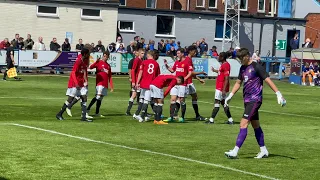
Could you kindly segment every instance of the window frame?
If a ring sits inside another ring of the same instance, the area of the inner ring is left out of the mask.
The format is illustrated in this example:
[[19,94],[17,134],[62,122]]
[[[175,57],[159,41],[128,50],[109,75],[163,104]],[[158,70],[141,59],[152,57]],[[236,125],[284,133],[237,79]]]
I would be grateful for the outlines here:
[[154,8],[150,7],[147,7],[148,3],[147,1],[149,0],[146,0],[146,8],[150,9],[156,9],[157,7],[157,0],[153,0],[155,1],[155,5]]
[[126,4],[122,5],[121,4],[119,0],[119,6],[125,6],[127,5],[127,0],[123,0],[126,2],[124,3]]
[[264,1],[264,5],[263,10],[260,10],[259,7],[259,1],[261,0],[257,0],[258,2],[257,12],[261,13],[265,13],[266,9],[266,0],[262,0]]
[[[116,27],[118,27],[120,32],[125,32],[134,33],[135,31],[135,22],[134,21],[124,20],[118,20],[118,26]],[[120,22],[131,22],[132,24],[132,29],[134,30],[130,30],[122,29],[120,27]]]
[[[100,9],[84,8],[81,8],[80,15],[81,19],[90,20],[102,20],[102,10]],[[100,16],[89,16],[83,15],[83,11],[84,9],[87,10],[99,10],[100,14]]]
[[[274,9],[275,7],[274,11],[274,15],[278,14],[277,13],[277,5],[278,1],[276,0],[275,1],[275,5]],[[271,8],[270,9],[270,11],[268,10],[269,11],[268,14],[271,15],[272,15]],[[271,7],[271,1],[268,2],[270,2],[270,6],[269,7]]]
[[[215,37],[216,35],[217,21],[218,20],[222,20],[224,23],[224,19],[220,18],[216,18],[215,21],[215,30],[214,40],[217,41],[222,41],[223,40],[223,36],[222,38],[217,38]],[[233,34],[232,29],[232,25],[230,28],[230,37],[231,38],[225,39],[229,41],[232,40]],[[228,20],[232,22],[231,23],[233,22],[230,20]]]
[[[162,37],[173,38],[177,37],[175,35],[175,23],[176,25],[175,15],[171,15],[170,13],[170,15],[166,14],[156,14],[156,26],[155,37]],[[173,21],[171,35],[163,34],[157,34],[157,22],[158,16],[168,16],[173,17]]]
[[[36,8],[36,15],[39,17],[54,17],[58,18],[59,16],[59,8],[58,6],[48,5],[37,5]],[[45,13],[39,12],[39,6],[48,7],[54,7],[56,8],[56,12],[55,14],[49,13]]]
[[208,8],[211,9],[217,9],[217,5],[218,1],[217,0],[213,0],[215,1],[215,7],[210,6],[210,5],[209,1],[211,0],[208,0]]
[[[248,0],[245,0],[246,1],[246,6],[245,9],[241,9],[241,2],[240,2],[240,6],[239,9],[240,11],[248,11]],[[240,0],[241,1],[241,0]]]
[[196,8],[204,8],[205,6],[205,0],[202,0],[203,4],[202,2],[202,6],[198,5],[198,0],[196,0]]

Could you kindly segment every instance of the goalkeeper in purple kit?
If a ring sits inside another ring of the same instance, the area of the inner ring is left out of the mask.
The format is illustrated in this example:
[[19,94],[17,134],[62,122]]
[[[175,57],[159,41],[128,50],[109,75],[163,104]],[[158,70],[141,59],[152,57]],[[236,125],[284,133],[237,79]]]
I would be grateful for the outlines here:
[[237,158],[238,152],[246,138],[248,130],[247,129],[250,122],[254,129],[257,142],[260,147],[260,151],[255,158],[259,158],[257,159],[268,157],[269,154],[264,142],[264,135],[262,130],[260,126],[259,117],[259,109],[262,104],[262,99],[263,81],[265,81],[275,93],[277,97],[278,104],[282,106],[286,106],[286,101],[278,90],[274,83],[271,80],[263,67],[259,64],[251,60],[249,50],[245,48],[241,48],[237,55],[240,60],[242,65],[240,69],[238,79],[235,84],[230,94],[225,100],[227,106],[235,93],[240,89],[242,82],[244,82],[243,88],[244,108],[244,113],[240,123],[240,131],[238,135],[234,149],[224,153],[229,158]]

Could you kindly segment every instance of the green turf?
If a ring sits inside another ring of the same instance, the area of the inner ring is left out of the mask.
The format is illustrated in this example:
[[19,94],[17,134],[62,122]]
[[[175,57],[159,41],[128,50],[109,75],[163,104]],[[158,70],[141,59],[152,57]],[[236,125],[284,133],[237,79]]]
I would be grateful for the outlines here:
[[[131,118],[124,116],[128,98],[128,78],[114,78],[115,91],[104,98],[101,111],[106,117],[97,119],[92,123],[86,123],[80,122],[80,107],[78,103],[73,109],[74,118],[69,118],[65,115],[66,120],[62,122],[55,120],[55,116],[66,99],[65,94],[68,77],[46,76],[30,76],[23,76],[24,81],[20,82],[13,81],[1,82],[0,107],[1,111],[0,122],[0,135],[1,139],[0,158],[0,179],[128,179],[188,179],[192,180],[205,179],[260,179],[258,177],[217,167],[155,154],[97,143],[12,125],[4,123],[16,123],[50,130],[75,136],[85,137],[93,140],[178,156],[203,162],[217,164],[227,167],[280,179],[320,179],[320,174],[318,168],[320,161],[318,157],[320,153],[319,112],[318,87],[302,87],[282,82],[275,82],[287,100],[287,106],[282,108],[277,104],[275,94],[266,86],[264,90],[264,102],[261,109],[260,117],[265,136],[266,145],[270,153],[270,158],[258,160],[253,158],[259,151],[252,128],[249,128],[249,134],[239,153],[239,159],[229,160],[224,157],[224,152],[234,147],[237,134],[239,130],[238,124],[233,126],[222,124],[226,119],[222,107],[214,125],[207,125],[202,122],[194,121],[194,114],[189,97],[187,104],[187,124],[174,123],[164,126],[157,126],[150,122],[144,123],[139,123]],[[204,117],[209,117],[211,113],[215,87],[214,80],[207,80],[205,86],[195,83],[198,91],[200,112]],[[239,122],[243,112],[242,92],[240,92],[233,98],[231,112],[234,119]],[[89,91],[89,100],[93,97],[95,91],[94,78],[90,78]],[[169,101],[166,100],[164,108],[165,116],[169,111]],[[134,105],[132,113],[137,109]]]

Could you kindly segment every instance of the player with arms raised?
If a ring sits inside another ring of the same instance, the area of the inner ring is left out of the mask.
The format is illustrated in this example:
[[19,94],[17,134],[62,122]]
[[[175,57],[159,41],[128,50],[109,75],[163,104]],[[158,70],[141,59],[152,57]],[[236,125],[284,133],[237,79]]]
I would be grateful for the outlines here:
[[[161,120],[161,118],[163,107],[164,98],[166,97],[174,86],[184,84],[184,77],[182,76],[166,75],[159,75],[159,76],[155,78],[152,82],[150,86],[151,95],[153,98],[155,102],[154,106],[155,116],[154,124],[162,125],[167,123]],[[167,87],[168,85],[168,87],[164,93],[162,88]]]
[[66,94],[68,97],[67,101],[64,103],[60,111],[55,117],[59,120],[65,120],[62,116],[68,106],[74,99],[77,94],[79,94],[81,99],[82,119],[82,121],[91,122],[93,121],[86,118],[87,111],[87,107],[86,107],[88,88],[87,90],[88,79],[88,75],[87,70],[89,62],[90,52],[91,51],[87,48],[83,48],[80,55],[78,55],[77,59],[74,65],[69,79],[67,92]]
[[[134,116],[139,120],[139,122],[147,121],[148,117],[147,118],[147,113],[148,105],[151,101],[151,96],[150,87],[151,83],[156,77],[160,75],[160,69],[159,65],[156,60],[159,58],[159,53],[157,50],[147,51],[147,60],[144,60],[141,65],[137,80],[137,88],[141,88],[140,98],[139,102],[143,101],[143,105],[139,103],[138,109],[135,114]],[[141,116],[139,115],[141,110],[142,110]]]
[[108,58],[109,60],[110,53],[107,51],[103,53],[103,56],[102,60],[98,59],[97,60],[96,62],[92,64],[89,68],[92,69],[96,68],[96,95],[91,101],[87,109],[88,113],[93,105],[96,103],[96,116],[101,117],[103,117],[104,116],[100,114],[100,107],[102,103],[103,97],[107,95],[108,84],[110,83],[111,90],[109,91],[112,92],[113,92],[113,85],[112,76],[111,67],[107,62]]
[[229,96],[225,100],[227,106],[228,104],[235,93],[240,89],[242,82],[244,82],[243,90],[244,106],[244,113],[240,123],[240,131],[238,135],[234,149],[229,151],[230,152],[225,152],[225,155],[230,158],[237,158],[238,152],[246,138],[248,130],[247,129],[250,122],[254,129],[257,142],[260,147],[260,153],[254,158],[263,158],[268,157],[269,154],[265,145],[264,140],[264,135],[259,122],[259,109],[262,103],[262,99],[263,81],[265,81],[275,93],[277,97],[278,104],[282,106],[286,106],[286,101],[280,92],[275,85],[268,76],[268,75],[264,69],[259,63],[253,62],[250,58],[250,54],[248,49],[242,47],[237,55],[240,60],[242,65],[240,69],[238,79],[235,84]]
[[221,65],[218,71],[212,67],[212,71],[219,74],[218,75],[216,81],[215,100],[214,108],[212,112],[211,118],[206,123],[210,124],[214,124],[214,119],[219,111],[220,107],[220,104],[224,106],[224,108],[225,114],[227,115],[228,119],[227,124],[233,124],[233,120],[229,109],[229,106],[225,106],[224,105],[225,103],[224,99],[226,98],[226,93],[228,93],[230,84],[229,82],[230,68],[231,70],[230,65],[227,61],[227,53],[223,52],[221,52],[218,59],[221,64]]

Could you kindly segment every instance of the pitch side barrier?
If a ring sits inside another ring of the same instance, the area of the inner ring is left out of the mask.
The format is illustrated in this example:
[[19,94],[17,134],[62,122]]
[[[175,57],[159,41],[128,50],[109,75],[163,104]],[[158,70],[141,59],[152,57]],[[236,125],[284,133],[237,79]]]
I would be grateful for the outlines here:
[[261,57],[261,61],[263,66],[266,68],[266,72],[269,73],[270,77],[275,79],[279,79],[280,80],[285,78],[289,78],[290,72],[290,58],[284,57]]
[[[48,51],[20,50],[15,52],[15,64],[19,71],[34,70],[50,70],[54,69],[58,74],[62,71],[70,71],[74,64],[79,53],[80,52],[70,52]],[[128,73],[128,66],[129,62],[133,57],[133,55],[128,53],[123,54],[117,53],[111,53],[108,62],[111,66],[113,73]],[[207,73],[209,77],[216,77],[218,74],[211,71],[211,67],[218,69],[220,68],[220,64],[216,57],[208,58],[197,58],[193,58],[194,69],[197,73],[203,71]],[[158,62],[160,66],[162,74],[171,74],[166,68],[164,64],[164,59],[166,59],[170,67],[175,63],[173,58],[166,56],[160,56]],[[237,77],[238,75],[241,64],[237,60],[233,59],[226,60],[231,64],[231,68],[230,77]],[[0,66],[6,66],[6,51],[1,49],[0,54]],[[99,58],[103,56],[103,53],[95,52],[97,53],[91,53],[90,58],[90,64],[92,64]],[[96,70],[89,70],[93,72]]]

